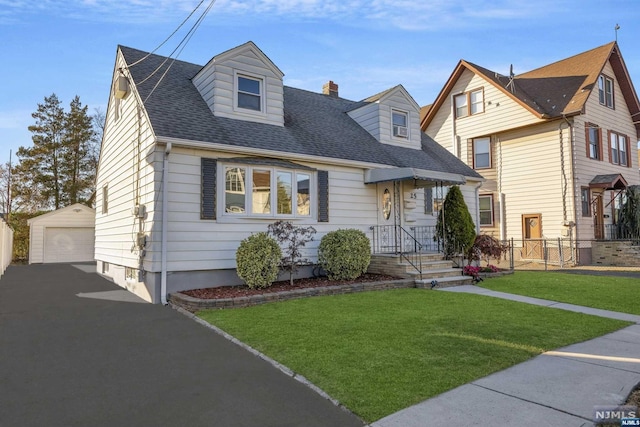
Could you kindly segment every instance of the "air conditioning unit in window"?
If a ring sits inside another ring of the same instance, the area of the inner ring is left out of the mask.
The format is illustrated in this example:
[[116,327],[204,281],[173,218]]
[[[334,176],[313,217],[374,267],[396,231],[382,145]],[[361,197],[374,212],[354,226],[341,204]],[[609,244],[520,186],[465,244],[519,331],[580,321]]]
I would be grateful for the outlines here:
[[394,136],[400,137],[404,137],[404,138],[408,137],[408,128],[404,126],[394,126]]

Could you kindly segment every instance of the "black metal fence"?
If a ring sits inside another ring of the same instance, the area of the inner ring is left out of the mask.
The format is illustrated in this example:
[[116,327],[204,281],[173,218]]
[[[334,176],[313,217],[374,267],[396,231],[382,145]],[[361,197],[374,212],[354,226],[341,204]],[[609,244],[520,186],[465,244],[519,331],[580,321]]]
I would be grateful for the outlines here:
[[[640,245],[640,236],[630,232],[617,225],[605,226],[606,239],[600,240],[576,240],[571,238],[511,239],[500,242],[508,248],[499,260],[491,259],[490,263],[500,268],[515,269],[542,269],[546,270],[566,268],[578,265],[588,265],[593,263],[591,256],[594,242],[625,240],[630,240],[636,245]],[[455,250],[455,245],[451,242],[444,242],[436,236],[436,226],[412,226],[404,227],[389,225],[391,226],[371,226],[373,236],[372,243],[372,249],[374,253],[393,253],[402,255],[419,270],[420,258],[415,254],[426,253],[440,253],[453,261],[455,266],[462,267],[468,263],[462,250]]]
[[624,225],[616,224],[609,224],[605,225],[604,232],[604,240],[627,240],[640,241],[640,232],[636,229]]

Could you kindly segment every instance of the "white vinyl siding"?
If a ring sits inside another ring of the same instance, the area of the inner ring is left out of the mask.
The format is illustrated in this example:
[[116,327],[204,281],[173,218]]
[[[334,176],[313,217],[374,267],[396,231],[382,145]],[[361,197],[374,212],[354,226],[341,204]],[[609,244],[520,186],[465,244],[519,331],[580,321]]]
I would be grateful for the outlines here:
[[[426,130],[426,133],[452,153],[456,153],[455,144],[465,149],[465,145],[459,142],[485,135],[494,135],[507,130],[519,127],[542,122],[543,121],[492,84],[480,76],[476,75],[469,70],[465,70],[453,86],[450,93],[441,106]],[[484,110],[482,114],[475,114],[460,120],[455,120],[455,111],[452,107],[454,95],[477,90],[479,88],[483,88]],[[459,153],[459,157],[464,160],[470,157],[464,151]]]
[[[273,125],[284,126],[284,107],[282,74],[259,50],[249,44],[246,44],[216,57],[204,67],[193,79],[194,84],[215,116],[251,121]],[[238,77],[252,79],[260,84],[260,111],[250,108],[238,108]]]
[[[419,109],[404,90],[399,87],[389,93],[384,95],[379,101],[367,104],[357,109],[348,112],[349,116],[381,143],[398,146],[417,149],[421,149],[421,138]],[[393,119],[395,113],[406,114],[407,137],[400,137],[395,134]]]
[[[146,253],[144,259],[144,268],[149,271],[159,271],[159,265],[153,263],[154,258],[160,260],[160,233],[154,233],[154,226],[159,226],[160,222],[162,158],[162,151],[153,151],[153,135],[144,114],[138,115],[135,88],[125,99],[120,101],[120,119],[116,121],[114,98],[110,100],[106,115],[106,123],[98,168],[96,188],[108,187],[108,214],[101,213],[104,203],[102,190],[97,192],[96,205],[100,209],[96,215],[96,230],[95,257],[100,263],[106,262],[113,266],[123,266],[137,268],[139,263],[138,252],[132,249],[136,241],[136,235],[140,230],[147,235]],[[136,195],[139,203],[145,205],[146,215],[141,224],[131,212],[136,203]],[[119,53],[116,62],[114,78],[119,75],[118,68],[127,69]],[[150,299],[142,292],[141,297]]]
[[[502,150],[502,191],[505,195],[506,211],[506,236],[518,239],[522,237],[522,214],[542,214],[542,227],[543,237],[560,237],[563,231],[563,178],[561,162],[561,151],[557,123],[547,124],[505,133],[500,135]],[[573,205],[571,199],[567,194],[566,201],[566,211],[572,213]],[[568,131],[564,131],[565,144],[562,148],[568,153],[569,147]],[[567,173],[569,165],[565,165]],[[567,181],[569,190],[571,183]]]

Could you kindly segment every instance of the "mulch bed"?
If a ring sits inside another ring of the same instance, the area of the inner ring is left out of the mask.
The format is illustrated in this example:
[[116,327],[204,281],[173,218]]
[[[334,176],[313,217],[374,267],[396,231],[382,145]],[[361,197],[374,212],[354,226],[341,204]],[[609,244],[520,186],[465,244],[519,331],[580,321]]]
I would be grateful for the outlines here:
[[330,280],[326,277],[295,279],[293,286],[287,281],[274,282],[270,287],[261,289],[252,289],[245,285],[233,286],[224,286],[212,288],[199,289],[183,291],[181,293],[194,298],[205,299],[221,299],[242,297],[272,293],[298,289],[335,286],[362,283],[384,281],[397,279],[397,277],[378,274],[371,274],[367,273],[354,280]]

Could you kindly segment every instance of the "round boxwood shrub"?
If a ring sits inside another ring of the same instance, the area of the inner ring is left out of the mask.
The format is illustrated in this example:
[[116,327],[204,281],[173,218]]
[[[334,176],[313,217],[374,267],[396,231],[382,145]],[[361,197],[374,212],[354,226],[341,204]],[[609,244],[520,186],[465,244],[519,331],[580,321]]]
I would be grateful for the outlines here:
[[362,231],[354,229],[341,229],[327,233],[321,240],[318,251],[319,263],[322,268],[327,271],[328,277],[332,280],[351,280],[356,278],[365,273],[370,263],[371,257],[371,252],[369,240]]
[[252,235],[242,241],[236,253],[237,273],[240,278],[251,288],[264,288],[270,286],[277,277],[282,256],[281,250],[277,242],[266,233],[261,232]]

